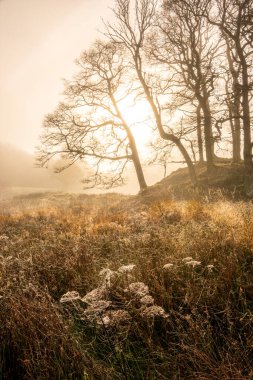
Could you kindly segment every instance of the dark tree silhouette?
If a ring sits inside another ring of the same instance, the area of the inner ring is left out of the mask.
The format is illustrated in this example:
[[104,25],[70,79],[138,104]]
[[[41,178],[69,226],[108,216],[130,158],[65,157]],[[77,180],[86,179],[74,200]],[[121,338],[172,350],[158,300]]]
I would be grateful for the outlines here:
[[[243,130],[243,158],[246,169],[252,169],[252,113],[253,13],[253,0],[115,0],[114,12],[114,20],[105,23],[107,42],[97,41],[89,51],[83,53],[78,62],[80,70],[72,81],[66,82],[65,99],[56,110],[45,118],[41,149],[38,160],[42,166],[47,164],[49,160],[60,155],[72,166],[77,160],[86,160],[95,167],[95,173],[86,180],[90,186],[112,187],[123,183],[125,167],[131,162],[134,166],[141,191],[147,187],[132,128],[127,122],[121,110],[122,101],[128,97],[145,101],[151,114],[149,124],[152,123],[155,132],[152,141],[155,155],[153,159],[162,163],[167,162],[171,155],[172,150],[177,149],[181,154],[188,167],[192,184],[198,183],[193,162],[206,160],[208,172],[212,172],[218,157],[214,154],[219,149],[227,149],[227,144],[232,134],[232,157],[234,162],[240,162]],[[171,122],[171,117],[178,109],[180,116],[175,122]],[[160,137],[156,142],[155,134]]]
[[159,19],[158,26],[161,32],[161,37],[157,39],[156,45],[153,55],[161,62],[170,66],[175,73],[173,80],[177,93],[186,102],[195,102],[196,122],[199,149],[201,159],[203,159],[202,136],[201,126],[203,121],[207,168],[212,169],[214,165],[214,145],[215,139],[213,131],[212,121],[211,98],[214,91],[217,74],[214,67],[214,62],[220,53],[220,41],[212,26],[209,25],[206,19],[199,15],[201,13],[204,2],[194,0],[190,2],[186,2],[179,0],[166,0],[163,4],[163,10]]
[[213,12],[203,12],[203,14],[213,26],[215,24],[232,44],[235,52],[234,59],[240,64],[240,85],[242,100],[242,116],[244,140],[243,153],[245,167],[248,169],[252,169],[252,153],[251,126],[250,99],[250,93],[252,90],[252,84],[249,78],[249,69],[252,65],[253,45],[253,0],[209,0],[208,2],[213,5]]
[[181,153],[188,167],[191,180],[195,185],[196,181],[196,176],[194,167],[191,158],[179,137],[176,134],[165,122],[163,118],[164,114],[160,103],[158,93],[162,88],[152,80],[153,74],[148,75],[148,65],[145,59],[145,50],[147,37],[155,23],[156,17],[156,10],[158,2],[155,0],[137,0],[133,1],[127,0],[116,0],[113,11],[115,16],[115,22],[107,23],[107,34],[113,43],[122,45],[128,50],[131,64],[135,71],[136,77],[140,84],[143,92],[153,114],[155,124],[161,138],[175,144]]
[[240,65],[238,62],[236,51],[233,47],[233,41],[229,40],[225,34],[224,38],[226,42],[226,53],[228,65],[225,76],[224,77],[225,81],[226,95],[226,102],[228,109],[228,118],[230,123],[232,138],[232,152],[233,162],[239,163],[241,159],[241,88],[239,80],[240,80]]
[[40,165],[44,165],[55,156],[62,156],[71,165],[78,160],[89,159],[89,164],[95,165],[95,174],[89,178],[85,181],[92,187],[100,185],[107,188],[119,185],[124,182],[123,174],[128,162],[133,162],[141,191],[147,187],[134,137],[131,130],[121,112],[119,105],[132,89],[127,78],[128,69],[125,63],[124,52],[122,48],[111,43],[97,41],[89,51],[83,53],[78,61],[80,70],[74,79],[66,84],[65,94],[66,100],[58,106],[54,113],[47,115],[44,122],[44,133],[42,137],[42,145],[38,159]]

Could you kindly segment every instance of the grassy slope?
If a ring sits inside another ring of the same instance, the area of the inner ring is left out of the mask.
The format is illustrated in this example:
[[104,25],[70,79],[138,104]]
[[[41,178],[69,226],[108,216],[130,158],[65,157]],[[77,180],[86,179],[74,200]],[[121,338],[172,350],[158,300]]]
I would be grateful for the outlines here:
[[203,197],[214,198],[214,199],[223,195],[232,199],[253,199],[253,173],[246,173],[242,164],[234,164],[223,162],[217,162],[215,170],[211,174],[207,174],[206,168],[205,164],[197,164],[195,168],[198,180],[198,189],[193,189],[190,180],[187,168],[182,168],[175,171],[158,183],[148,189],[147,194],[150,194],[152,200],[157,197],[164,197],[164,199],[172,196],[175,199],[189,199]]
[[[172,195],[166,201],[167,183],[166,179],[162,183],[163,197],[161,201],[161,183],[140,197],[124,197],[114,194],[99,196],[85,196],[57,194],[38,194],[31,197],[20,197],[2,205],[2,213],[0,217],[0,282],[0,379],[29,379],[33,380],[60,379],[232,379],[249,379],[251,374],[253,346],[253,207],[250,201],[232,202],[223,198],[212,202],[205,196],[205,200],[174,200]],[[82,297],[94,289],[98,289],[90,303],[77,299],[59,303],[61,296],[69,291],[77,291]],[[138,292],[130,291],[132,283],[140,282],[149,297],[146,307]],[[134,269],[128,273],[122,273],[121,265],[135,264]],[[185,257],[192,257],[193,264],[185,264]],[[185,178],[182,171],[174,174]],[[113,270],[100,273],[103,268]]]

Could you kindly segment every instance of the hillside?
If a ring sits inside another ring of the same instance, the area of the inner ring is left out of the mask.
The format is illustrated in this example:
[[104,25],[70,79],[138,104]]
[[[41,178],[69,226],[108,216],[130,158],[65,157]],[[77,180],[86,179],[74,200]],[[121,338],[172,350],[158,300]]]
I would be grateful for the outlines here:
[[199,164],[195,165],[198,182],[198,186],[194,189],[190,180],[187,168],[181,168],[173,172],[168,176],[156,184],[148,188],[143,195],[152,202],[153,199],[161,198],[184,199],[188,199],[205,197],[218,198],[222,196],[234,199],[253,199],[253,173],[246,173],[242,164],[235,164],[220,162],[222,163],[216,163],[216,168],[211,174],[207,174],[207,172],[205,164]]

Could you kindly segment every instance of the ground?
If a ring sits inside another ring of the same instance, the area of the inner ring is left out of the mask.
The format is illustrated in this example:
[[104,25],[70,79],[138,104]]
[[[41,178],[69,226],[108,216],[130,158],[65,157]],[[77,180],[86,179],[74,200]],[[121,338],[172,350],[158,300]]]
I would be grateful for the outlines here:
[[[253,205],[250,197],[240,195],[223,186],[202,190],[190,189],[184,198],[180,179],[191,186],[184,168],[145,192],[136,196],[123,196],[119,194],[89,195],[54,193],[42,193],[18,196],[9,201],[1,201],[0,230],[0,380],[90,379],[236,379],[245,380],[253,377]],[[218,170],[222,175],[218,181],[223,181],[226,168]],[[200,174],[206,179],[205,170],[200,168]],[[189,199],[189,191],[194,195]]]

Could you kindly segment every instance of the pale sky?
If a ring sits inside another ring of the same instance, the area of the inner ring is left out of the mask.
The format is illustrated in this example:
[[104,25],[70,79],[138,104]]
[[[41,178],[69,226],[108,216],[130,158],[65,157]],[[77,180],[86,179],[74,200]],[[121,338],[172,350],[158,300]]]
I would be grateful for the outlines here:
[[0,0],[0,49],[1,53],[0,66],[0,142],[12,144],[31,153],[39,142],[38,137],[41,131],[41,126],[44,115],[54,110],[60,99],[60,95],[63,90],[62,78],[70,79],[75,71],[74,61],[82,51],[89,47],[95,39],[102,35],[97,31],[103,29],[101,18],[109,19],[111,12],[109,8],[113,6],[113,0]]
[[[102,18],[108,20],[112,15],[114,0],[0,0],[0,106],[0,144],[9,144],[31,154],[35,153],[35,149],[39,144],[39,137],[42,131],[42,122],[45,115],[53,111],[61,99],[60,95],[64,88],[62,78],[70,79],[78,69],[74,63],[75,59],[79,57],[82,51],[90,47],[96,38],[103,38],[101,32],[104,28]],[[155,167],[144,168],[149,185],[162,178],[162,169]],[[134,192],[138,191],[136,176],[132,167],[129,171],[130,178],[128,187],[126,187],[125,192]],[[139,133],[136,137],[138,145],[144,141],[143,129],[139,129]],[[143,146],[140,150],[140,154],[145,152]],[[121,187],[120,191],[125,191]]]

